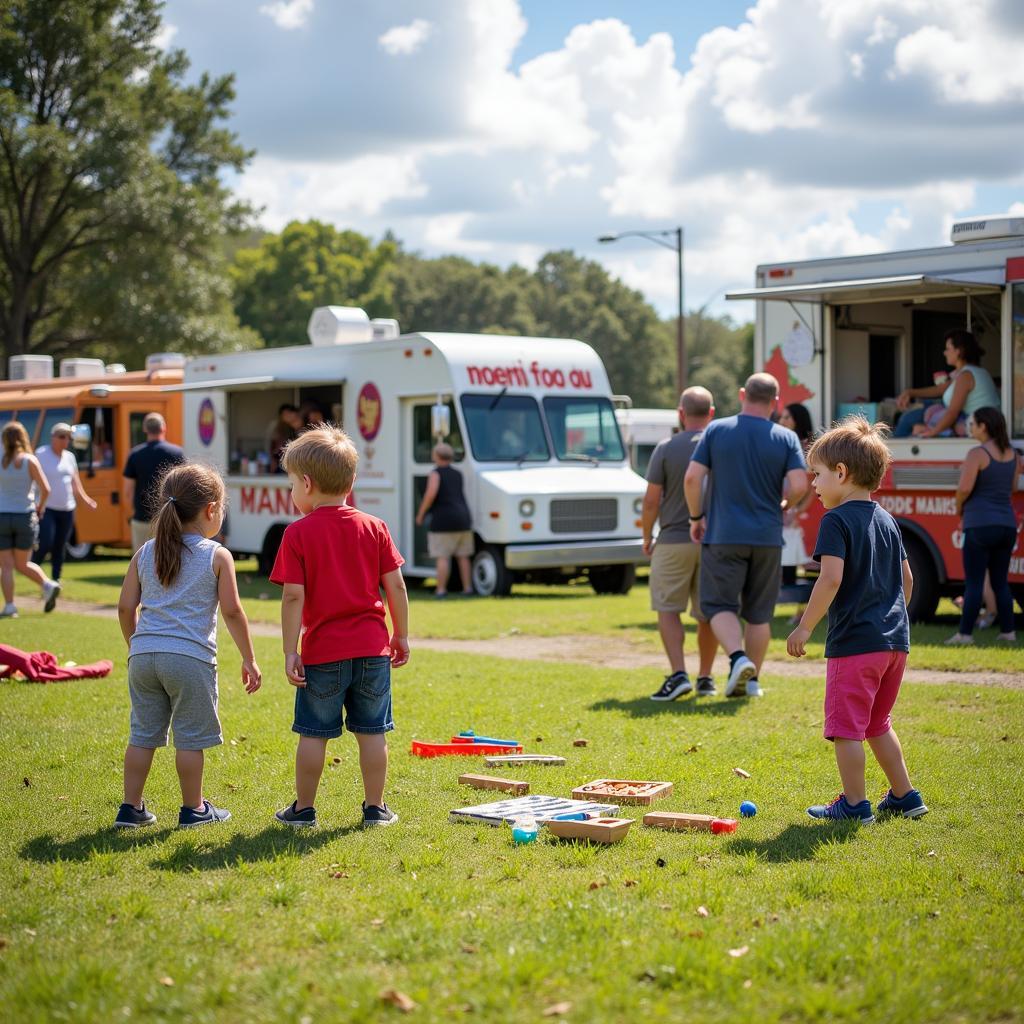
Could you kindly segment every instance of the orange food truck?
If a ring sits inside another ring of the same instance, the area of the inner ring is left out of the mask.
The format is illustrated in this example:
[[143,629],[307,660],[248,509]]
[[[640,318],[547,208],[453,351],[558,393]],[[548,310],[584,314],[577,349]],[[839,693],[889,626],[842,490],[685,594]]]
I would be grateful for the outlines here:
[[50,432],[55,423],[66,422],[76,427],[72,449],[77,459],[84,489],[98,503],[95,511],[79,503],[68,553],[73,558],[87,558],[95,545],[131,547],[129,513],[122,496],[122,474],[129,449],[145,440],[142,423],[148,412],[161,412],[168,424],[168,441],[182,442],[181,394],[163,391],[165,386],[182,383],[184,356],[168,353],[147,357],[146,370],[129,372],[119,364],[106,365],[99,359],[62,359],[55,377],[52,356],[13,356],[9,361],[9,380],[0,381],[0,427],[13,419],[24,424],[34,449],[49,443]]

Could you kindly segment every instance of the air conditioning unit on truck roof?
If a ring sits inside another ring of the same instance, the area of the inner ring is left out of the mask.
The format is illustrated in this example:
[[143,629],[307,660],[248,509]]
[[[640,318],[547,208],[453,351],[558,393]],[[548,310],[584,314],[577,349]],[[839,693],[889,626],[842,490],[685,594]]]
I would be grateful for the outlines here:
[[955,244],[1024,236],[1024,216],[1017,216],[1006,214],[983,216],[954,222],[951,231],[951,241]]
[[8,365],[8,376],[11,381],[53,379],[53,357],[49,355],[16,355],[9,357]]

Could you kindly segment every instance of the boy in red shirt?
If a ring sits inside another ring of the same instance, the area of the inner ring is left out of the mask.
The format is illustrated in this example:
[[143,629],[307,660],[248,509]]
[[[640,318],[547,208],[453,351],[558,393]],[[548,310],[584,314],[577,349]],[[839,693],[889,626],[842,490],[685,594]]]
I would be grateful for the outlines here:
[[[390,671],[409,662],[407,594],[400,568],[404,562],[382,521],[345,504],[354,482],[358,454],[347,434],[326,423],[308,430],[286,445],[281,460],[290,480],[292,499],[303,517],[286,527],[270,580],[283,586],[282,628],[286,675],[296,689],[294,731],[300,735],[296,757],[296,801],[275,815],[280,822],[295,827],[316,826],[315,798],[325,761],[327,740],[341,736],[343,709],[345,728],[357,738],[364,789],[363,826],[385,826],[397,822],[398,816],[383,800],[388,760],[386,733],[393,730]],[[380,587],[386,595],[393,631],[389,637]]]

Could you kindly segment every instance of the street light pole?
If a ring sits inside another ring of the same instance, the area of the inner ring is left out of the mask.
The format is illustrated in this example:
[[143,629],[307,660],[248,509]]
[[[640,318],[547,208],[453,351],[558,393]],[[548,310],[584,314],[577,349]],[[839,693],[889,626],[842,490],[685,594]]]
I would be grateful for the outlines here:
[[676,252],[677,258],[677,340],[676,344],[678,393],[686,389],[688,374],[686,347],[684,303],[684,230],[681,225],[676,228],[656,231],[627,231],[599,236],[598,241],[602,243],[611,243],[627,237],[640,237]]

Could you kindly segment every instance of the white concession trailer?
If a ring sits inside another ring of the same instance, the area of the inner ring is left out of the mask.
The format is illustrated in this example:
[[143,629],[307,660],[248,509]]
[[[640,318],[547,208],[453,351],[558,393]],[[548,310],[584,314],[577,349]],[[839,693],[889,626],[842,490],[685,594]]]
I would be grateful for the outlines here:
[[428,332],[399,335],[395,321],[370,321],[362,310],[322,306],[310,318],[308,345],[191,358],[184,379],[184,442],[187,456],[216,465],[226,476],[230,498],[226,543],[234,552],[258,555],[262,571],[268,571],[285,527],[295,516],[285,475],[270,473],[269,434],[281,404],[313,403],[351,436],[361,456],[352,504],[386,521],[406,561],[405,574],[416,579],[434,575],[424,528],[415,526],[414,517],[432,466],[431,451],[438,439],[452,444],[472,515],[476,546],[473,567],[474,588],[483,595],[507,595],[515,579],[556,580],[586,573],[598,593],[625,593],[633,583],[636,564],[643,562],[639,513],[645,482],[633,472],[617,425],[605,368],[593,348],[577,340]]

